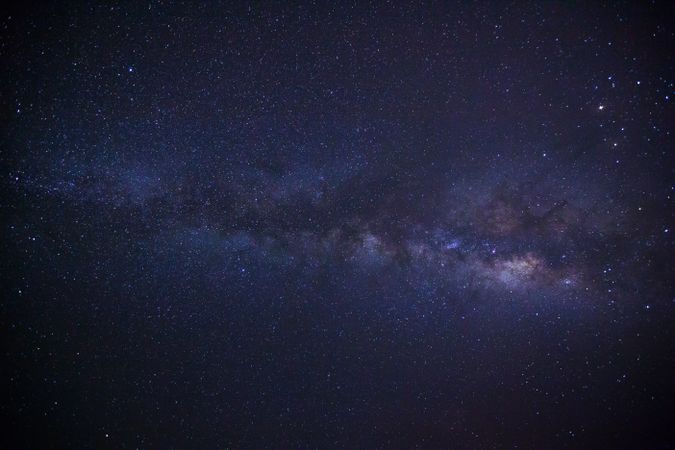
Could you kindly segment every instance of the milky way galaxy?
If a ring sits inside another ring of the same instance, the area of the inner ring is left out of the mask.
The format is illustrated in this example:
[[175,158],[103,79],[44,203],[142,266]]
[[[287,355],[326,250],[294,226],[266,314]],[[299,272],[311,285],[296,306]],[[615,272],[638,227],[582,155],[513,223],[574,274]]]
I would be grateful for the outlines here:
[[673,111],[675,36],[673,6],[665,2],[567,4],[551,2],[289,4],[189,3],[151,0],[105,4],[71,1],[12,6],[1,17],[3,210],[2,280],[3,378],[9,395],[1,407],[11,431],[3,448],[548,448],[672,448],[669,436],[675,328]]

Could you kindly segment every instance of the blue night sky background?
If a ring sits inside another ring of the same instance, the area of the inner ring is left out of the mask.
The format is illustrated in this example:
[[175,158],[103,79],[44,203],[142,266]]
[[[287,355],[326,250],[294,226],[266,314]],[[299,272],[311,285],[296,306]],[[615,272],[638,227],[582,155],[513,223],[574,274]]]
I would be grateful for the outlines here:
[[153,1],[108,2],[23,2],[4,6],[0,21],[0,159],[2,163],[1,305],[4,448],[199,448],[304,449],[673,448],[672,423],[675,311],[674,240],[675,10],[671,2],[167,2]]

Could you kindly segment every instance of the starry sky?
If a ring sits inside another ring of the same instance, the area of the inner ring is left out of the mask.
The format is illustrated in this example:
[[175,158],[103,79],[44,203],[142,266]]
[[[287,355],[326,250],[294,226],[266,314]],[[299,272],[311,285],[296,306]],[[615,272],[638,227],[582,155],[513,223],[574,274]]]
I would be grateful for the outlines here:
[[669,2],[214,2],[24,2],[5,8],[0,19],[0,157],[2,161],[1,327],[3,338],[3,416],[10,429],[5,448],[337,448],[460,448],[672,448],[673,367],[675,363],[674,179],[675,10]]

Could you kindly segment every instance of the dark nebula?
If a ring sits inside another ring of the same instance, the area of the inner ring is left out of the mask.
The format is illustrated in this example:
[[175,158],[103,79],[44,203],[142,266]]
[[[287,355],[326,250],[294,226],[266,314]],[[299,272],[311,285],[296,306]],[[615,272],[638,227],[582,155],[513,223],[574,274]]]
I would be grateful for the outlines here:
[[675,366],[674,175],[675,13],[671,2],[364,2],[186,3],[153,1],[21,3],[5,9],[0,19],[2,204],[2,300],[5,449],[40,448],[498,449],[673,448],[672,419]]

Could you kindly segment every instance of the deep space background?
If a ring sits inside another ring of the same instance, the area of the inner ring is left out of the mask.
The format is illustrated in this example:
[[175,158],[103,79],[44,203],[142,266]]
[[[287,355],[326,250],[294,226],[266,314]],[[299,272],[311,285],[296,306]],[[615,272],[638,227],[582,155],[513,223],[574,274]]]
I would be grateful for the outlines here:
[[0,147],[2,167],[1,309],[4,448],[343,448],[537,448],[673,448],[674,287],[674,174],[675,16],[672,2],[628,2],[159,2],[25,2],[3,6],[0,21]]

